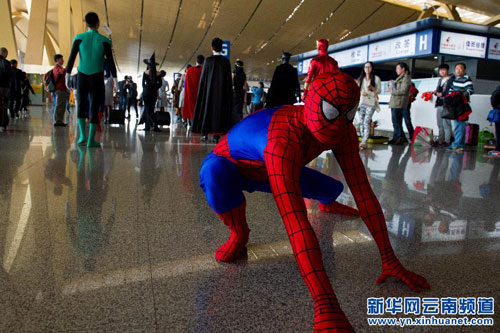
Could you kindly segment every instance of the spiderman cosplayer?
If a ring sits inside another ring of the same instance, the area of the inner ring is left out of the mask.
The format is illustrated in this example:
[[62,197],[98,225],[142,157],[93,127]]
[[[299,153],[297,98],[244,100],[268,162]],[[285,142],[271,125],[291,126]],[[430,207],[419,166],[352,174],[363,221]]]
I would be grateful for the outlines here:
[[305,82],[303,95],[302,98],[304,102],[307,97],[308,92],[311,82],[319,75],[325,73],[334,73],[339,71],[338,65],[337,61],[328,55],[328,41],[324,39],[319,39],[321,40],[317,40],[317,48],[319,55],[313,58],[309,64],[308,73]]
[[[318,75],[312,83],[304,106],[285,106],[262,110],[246,118],[233,127],[205,160],[201,168],[200,183],[210,206],[230,229],[230,239],[216,250],[216,259],[225,262],[233,261],[245,253],[250,231],[245,216],[245,198],[242,190],[272,192],[285,225],[297,264],[314,301],[315,307],[315,331],[353,330],[340,307],[323,265],[322,256],[317,238],[308,220],[304,198],[318,199],[321,211],[351,215],[360,214],[376,243],[382,258],[382,273],[377,282],[382,283],[390,276],[400,278],[416,292],[421,288],[429,288],[427,281],[422,277],[404,268],[395,255],[390,243],[382,209],[369,184],[365,170],[359,155],[357,134],[352,122],[356,112],[359,98],[359,89],[354,80],[340,71]],[[360,212],[335,201],[344,188],[338,181],[305,166],[322,152],[331,149],[337,159]]]

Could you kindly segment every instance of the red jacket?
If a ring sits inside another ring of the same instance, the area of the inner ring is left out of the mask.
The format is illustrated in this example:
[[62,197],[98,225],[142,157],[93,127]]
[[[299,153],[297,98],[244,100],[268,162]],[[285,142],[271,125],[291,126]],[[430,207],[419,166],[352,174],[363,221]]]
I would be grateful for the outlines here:
[[66,70],[63,66],[55,65],[53,69],[53,76],[55,87],[56,92],[57,90],[66,91],[67,89],[65,81]]

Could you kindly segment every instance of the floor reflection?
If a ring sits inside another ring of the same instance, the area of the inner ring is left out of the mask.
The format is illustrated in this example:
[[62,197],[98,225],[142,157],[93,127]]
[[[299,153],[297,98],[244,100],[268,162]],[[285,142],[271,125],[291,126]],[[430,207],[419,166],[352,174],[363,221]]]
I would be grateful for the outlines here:
[[[106,126],[100,135],[101,149],[90,149],[74,145],[75,127],[53,129],[47,111],[33,109],[31,119],[16,121],[14,128],[1,137],[0,158],[0,316],[5,316],[0,331],[73,330],[125,330],[136,315],[138,326],[151,318],[151,311],[158,319],[150,322],[161,332],[167,328],[197,331],[217,331],[231,326],[230,319],[250,311],[254,317],[266,312],[270,318],[259,322],[246,318],[240,324],[247,330],[308,330],[311,326],[312,313],[299,310],[310,307],[310,299],[297,271],[287,237],[271,195],[258,193],[247,195],[249,222],[252,232],[247,259],[236,265],[220,265],[214,261],[213,252],[228,235],[227,230],[209,208],[198,184],[201,163],[215,145],[201,143],[199,136],[176,124],[160,133],[143,132],[133,118],[123,126]],[[500,160],[490,158],[481,151],[469,150],[462,153],[450,153],[442,149],[377,145],[360,153],[372,186],[383,208],[392,243],[405,262],[414,263],[420,271],[435,262],[443,267],[427,271],[426,277],[435,284],[451,269],[446,263],[473,254],[476,261],[468,261],[468,267],[478,260],[498,260],[500,229]],[[367,292],[379,292],[371,276],[378,272],[378,259],[371,235],[361,220],[333,216],[319,211],[317,202],[306,200],[308,216],[319,239],[326,267],[344,305],[359,309]],[[331,152],[325,152],[310,163],[312,167],[343,182],[342,172]],[[100,320],[90,317],[91,309],[100,310],[108,300],[116,300],[117,306],[102,312]],[[347,186],[339,199],[342,203],[356,206]],[[355,277],[362,286],[357,291],[348,285]],[[478,272],[464,270],[463,276],[473,280]],[[498,284],[486,281],[488,289],[498,290]],[[234,302],[240,303],[247,310],[235,311]],[[349,300],[342,292],[358,293]],[[278,319],[289,314],[290,319],[278,323]]]

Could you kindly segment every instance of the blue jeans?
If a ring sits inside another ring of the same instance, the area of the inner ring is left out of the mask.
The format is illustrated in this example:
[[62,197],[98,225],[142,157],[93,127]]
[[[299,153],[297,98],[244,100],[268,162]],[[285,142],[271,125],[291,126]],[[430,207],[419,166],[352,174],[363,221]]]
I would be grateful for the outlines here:
[[404,136],[402,124],[402,118],[403,114],[401,108],[393,108],[391,109],[392,115],[392,122],[394,131],[393,134],[393,140],[395,140],[399,138],[404,138]]
[[119,109],[125,111],[126,111],[127,107],[127,95],[119,95]]
[[[405,123],[407,129],[409,134],[409,141],[412,141],[414,132],[414,128],[412,124],[410,109],[404,109],[403,108],[402,113]],[[401,127],[402,129],[402,124]]]
[[392,108],[392,121],[394,130],[393,141],[399,138],[406,139],[403,129],[403,117],[410,137],[410,141],[412,140],[413,136],[414,129],[412,123],[410,110],[406,109],[398,108]]
[[52,108],[51,113],[54,114],[56,106],[56,96],[55,92],[53,92],[51,93],[53,101],[53,105]]
[[454,142],[450,145],[450,148],[465,148],[465,122],[463,121],[454,120],[454,124],[455,128],[454,127],[455,138]]
[[496,149],[494,150],[500,151],[500,123],[498,122],[495,123],[496,140]]

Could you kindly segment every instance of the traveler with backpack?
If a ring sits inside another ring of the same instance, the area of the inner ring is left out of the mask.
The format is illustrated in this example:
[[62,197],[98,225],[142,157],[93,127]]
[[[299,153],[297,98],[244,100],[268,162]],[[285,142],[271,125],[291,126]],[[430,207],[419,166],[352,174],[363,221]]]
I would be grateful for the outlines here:
[[64,121],[64,117],[66,109],[66,106],[69,96],[68,90],[65,83],[66,70],[63,66],[64,60],[63,56],[60,54],[56,54],[54,57],[54,61],[56,64],[52,70],[52,75],[49,74],[49,79],[53,81],[54,91],[56,98],[55,104],[56,104],[54,115],[54,126],[59,126],[64,127],[67,125]]
[[8,55],[8,50],[2,46],[0,49],[0,132],[4,132],[9,122],[8,111],[7,113],[9,103],[10,93],[11,69],[11,64],[6,58]]

